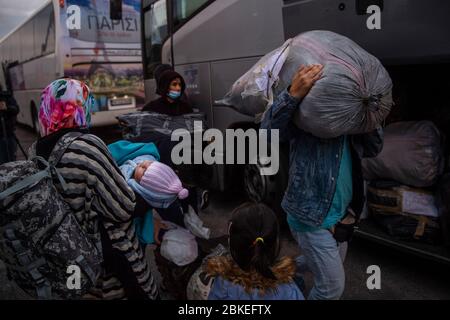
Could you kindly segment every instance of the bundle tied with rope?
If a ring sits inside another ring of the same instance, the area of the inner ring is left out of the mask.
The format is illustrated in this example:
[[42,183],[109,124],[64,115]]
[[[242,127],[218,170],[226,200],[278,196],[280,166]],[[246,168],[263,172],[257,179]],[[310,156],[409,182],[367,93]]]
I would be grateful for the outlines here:
[[246,73],[235,82],[231,89],[219,103],[232,106],[242,113],[260,118],[278,95],[288,88],[296,72],[301,65],[320,64],[324,66],[323,77],[319,79],[301,103],[293,118],[296,126],[321,138],[332,138],[347,134],[358,134],[370,132],[382,124],[392,108],[392,82],[390,76],[379,60],[347,37],[328,31],[321,31],[317,30],[303,33],[294,38],[288,40],[280,47],[263,57]]

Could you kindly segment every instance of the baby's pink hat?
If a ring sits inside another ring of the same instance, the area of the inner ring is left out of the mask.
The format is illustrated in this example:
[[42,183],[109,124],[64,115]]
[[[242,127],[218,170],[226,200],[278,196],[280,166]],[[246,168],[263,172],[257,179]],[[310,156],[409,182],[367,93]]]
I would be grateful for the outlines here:
[[160,162],[155,161],[148,167],[141,179],[140,184],[145,188],[151,191],[163,194],[176,194],[179,199],[184,199],[188,197],[189,193],[187,189],[183,188],[180,180],[174,171],[168,166]]

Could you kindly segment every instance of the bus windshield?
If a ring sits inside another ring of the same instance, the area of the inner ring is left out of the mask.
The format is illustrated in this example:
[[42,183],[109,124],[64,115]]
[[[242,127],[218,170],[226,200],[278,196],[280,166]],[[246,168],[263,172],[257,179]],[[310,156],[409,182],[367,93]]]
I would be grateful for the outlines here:
[[144,56],[145,74],[146,79],[153,78],[153,72],[156,66],[161,63],[162,59],[161,55],[163,43],[169,37],[168,18],[168,2],[171,2],[173,9],[173,29],[176,30],[193,17],[197,13],[208,4],[214,0],[158,0],[156,1],[144,1],[143,13],[144,23],[144,48],[145,52]]
[[175,28],[177,28],[186,22],[205,5],[212,0],[174,0],[174,24]]

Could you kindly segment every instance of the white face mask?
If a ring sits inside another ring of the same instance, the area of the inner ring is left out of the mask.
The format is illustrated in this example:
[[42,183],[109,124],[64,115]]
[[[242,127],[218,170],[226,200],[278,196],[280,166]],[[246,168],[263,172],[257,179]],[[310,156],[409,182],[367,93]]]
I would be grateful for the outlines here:
[[170,92],[169,90],[168,97],[169,97],[174,100],[178,99],[181,95],[181,92],[177,91],[175,91],[171,90]]

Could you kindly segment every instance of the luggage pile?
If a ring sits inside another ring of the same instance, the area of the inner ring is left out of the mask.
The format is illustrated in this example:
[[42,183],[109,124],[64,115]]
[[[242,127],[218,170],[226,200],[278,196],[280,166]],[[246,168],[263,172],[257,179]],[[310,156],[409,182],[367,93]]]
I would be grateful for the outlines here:
[[397,185],[379,182],[373,182],[369,185],[367,196],[369,209],[372,214],[375,221],[391,236],[404,240],[417,240],[432,244],[436,244],[440,243],[440,229],[438,217],[439,217],[433,194],[422,189],[412,188],[402,185]]
[[436,245],[445,243],[450,246],[450,173],[444,174],[444,148],[443,137],[435,125],[429,121],[419,121],[417,122],[398,122],[388,125],[384,132],[384,145],[380,154],[376,158],[363,159],[362,164],[363,175],[365,180],[369,181],[367,191],[367,205],[373,220],[389,235],[400,240],[413,241]]

